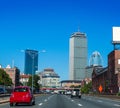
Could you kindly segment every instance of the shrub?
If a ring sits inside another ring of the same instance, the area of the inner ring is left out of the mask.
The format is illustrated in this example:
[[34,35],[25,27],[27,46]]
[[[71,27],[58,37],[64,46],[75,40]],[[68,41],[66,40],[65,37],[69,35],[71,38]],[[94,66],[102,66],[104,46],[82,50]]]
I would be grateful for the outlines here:
[[120,96],[120,92],[119,93],[118,91],[117,96]]

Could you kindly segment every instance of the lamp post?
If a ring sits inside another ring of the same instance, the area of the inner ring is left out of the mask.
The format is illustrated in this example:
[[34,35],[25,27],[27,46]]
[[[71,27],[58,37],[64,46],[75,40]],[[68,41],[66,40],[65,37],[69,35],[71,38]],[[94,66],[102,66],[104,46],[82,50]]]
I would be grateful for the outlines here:
[[31,58],[32,60],[32,94],[33,92],[33,88],[34,90],[33,86],[34,78],[33,80],[34,77],[33,76],[35,75],[33,74],[35,70],[34,67],[35,69],[34,63],[35,65],[35,58],[38,54],[39,53],[43,52],[42,53],[47,52],[44,50],[40,51],[28,50],[28,52],[26,50],[26,54],[27,52]]
[[33,78],[34,74],[34,60],[37,55],[38,55],[38,51],[31,50],[29,51],[28,49],[28,52],[26,51],[30,56],[32,59],[32,94],[33,92],[33,88],[34,90],[33,86],[34,78],[33,80],[34,76]]

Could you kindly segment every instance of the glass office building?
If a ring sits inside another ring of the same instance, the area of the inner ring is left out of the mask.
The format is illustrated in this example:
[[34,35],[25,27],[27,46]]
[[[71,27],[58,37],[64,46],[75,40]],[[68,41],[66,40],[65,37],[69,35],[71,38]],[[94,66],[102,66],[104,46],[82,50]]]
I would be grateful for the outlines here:
[[25,66],[24,73],[27,74],[31,74],[31,75],[36,73],[36,72],[38,69],[38,51],[34,50],[27,50],[29,49],[25,50]]
[[86,34],[84,33],[79,32],[75,32],[75,34],[74,32],[70,38],[69,45],[69,70],[70,76],[69,76],[70,78],[68,79],[73,80],[83,80],[85,77],[85,68],[87,65],[87,41]]
[[98,51],[94,51],[96,52],[93,52],[90,58],[90,66],[102,66],[102,57]]

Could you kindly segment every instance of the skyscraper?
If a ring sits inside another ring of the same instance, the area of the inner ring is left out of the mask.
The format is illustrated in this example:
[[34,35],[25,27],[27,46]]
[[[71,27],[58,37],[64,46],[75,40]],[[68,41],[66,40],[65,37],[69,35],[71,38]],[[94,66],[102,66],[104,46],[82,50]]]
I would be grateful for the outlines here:
[[25,71],[24,69],[25,74],[35,74],[35,73],[38,69],[38,51],[34,50],[27,50],[29,49],[25,50]]
[[93,52],[90,58],[90,66],[102,66],[102,57],[98,51],[94,51],[96,52]]
[[70,38],[69,45],[69,66],[70,80],[83,80],[85,77],[85,68],[87,65],[87,41],[86,34],[84,33],[79,32],[75,32],[75,34],[74,32]]

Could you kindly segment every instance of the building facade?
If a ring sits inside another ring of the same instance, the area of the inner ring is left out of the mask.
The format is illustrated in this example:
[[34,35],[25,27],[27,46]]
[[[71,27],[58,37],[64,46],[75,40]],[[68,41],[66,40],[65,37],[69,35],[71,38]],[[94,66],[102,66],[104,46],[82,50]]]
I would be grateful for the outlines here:
[[94,51],[91,56],[89,60],[89,66],[88,66],[84,69],[86,70],[85,73],[85,78],[91,78],[92,80],[92,74],[94,67],[102,67],[102,58],[101,54],[97,51]]
[[29,49],[25,50],[25,66],[24,73],[27,74],[31,74],[32,75],[33,74],[34,75],[38,69],[38,51],[34,50],[27,50]]
[[20,82],[25,86],[27,86],[27,84],[31,75],[21,74],[20,77]]
[[120,92],[120,50],[114,50],[108,54],[108,66],[107,68],[103,68],[103,70],[101,66],[101,68],[96,67],[98,68],[94,68],[92,75],[92,84],[93,90],[95,90],[99,92],[99,89],[98,89],[100,85],[101,85],[103,89],[102,92],[104,93],[108,93],[115,94],[119,92]]
[[120,77],[119,79],[120,69],[120,50],[115,50],[111,52],[110,53],[108,56],[108,70],[107,75],[109,83],[109,87],[112,91],[113,93],[117,93],[118,92],[120,87],[119,85]]
[[17,67],[11,68],[10,66],[6,66],[8,67],[4,68],[4,72],[5,70],[6,72],[12,80],[13,86],[16,87],[14,86],[19,86],[20,84],[20,71]]
[[[73,87],[74,89],[75,86],[81,86],[81,82],[83,81],[77,80],[65,80],[61,81],[61,87],[64,88],[69,89]],[[79,87],[79,88],[80,88],[81,87]]]
[[69,75],[70,73],[69,79],[72,80],[83,80],[85,77],[85,68],[87,65],[87,41],[86,34],[84,33],[79,32],[75,32],[75,34],[74,32],[70,38],[69,43]]
[[42,87],[49,88],[56,88],[60,86],[60,76],[53,70],[55,69],[48,68],[46,69],[43,70],[45,71],[40,72],[39,76],[40,74],[40,78],[42,86]]
[[102,86],[102,93],[108,93],[111,91],[107,89],[109,89],[109,88],[107,84],[107,74],[108,68],[106,67],[107,68],[99,67],[94,67],[92,75],[92,86],[93,92],[99,93],[100,91],[99,92],[99,87]]
[[89,62],[90,60],[90,66],[102,66],[102,58],[101,54],[97,51],[93,52],[91,56]]

